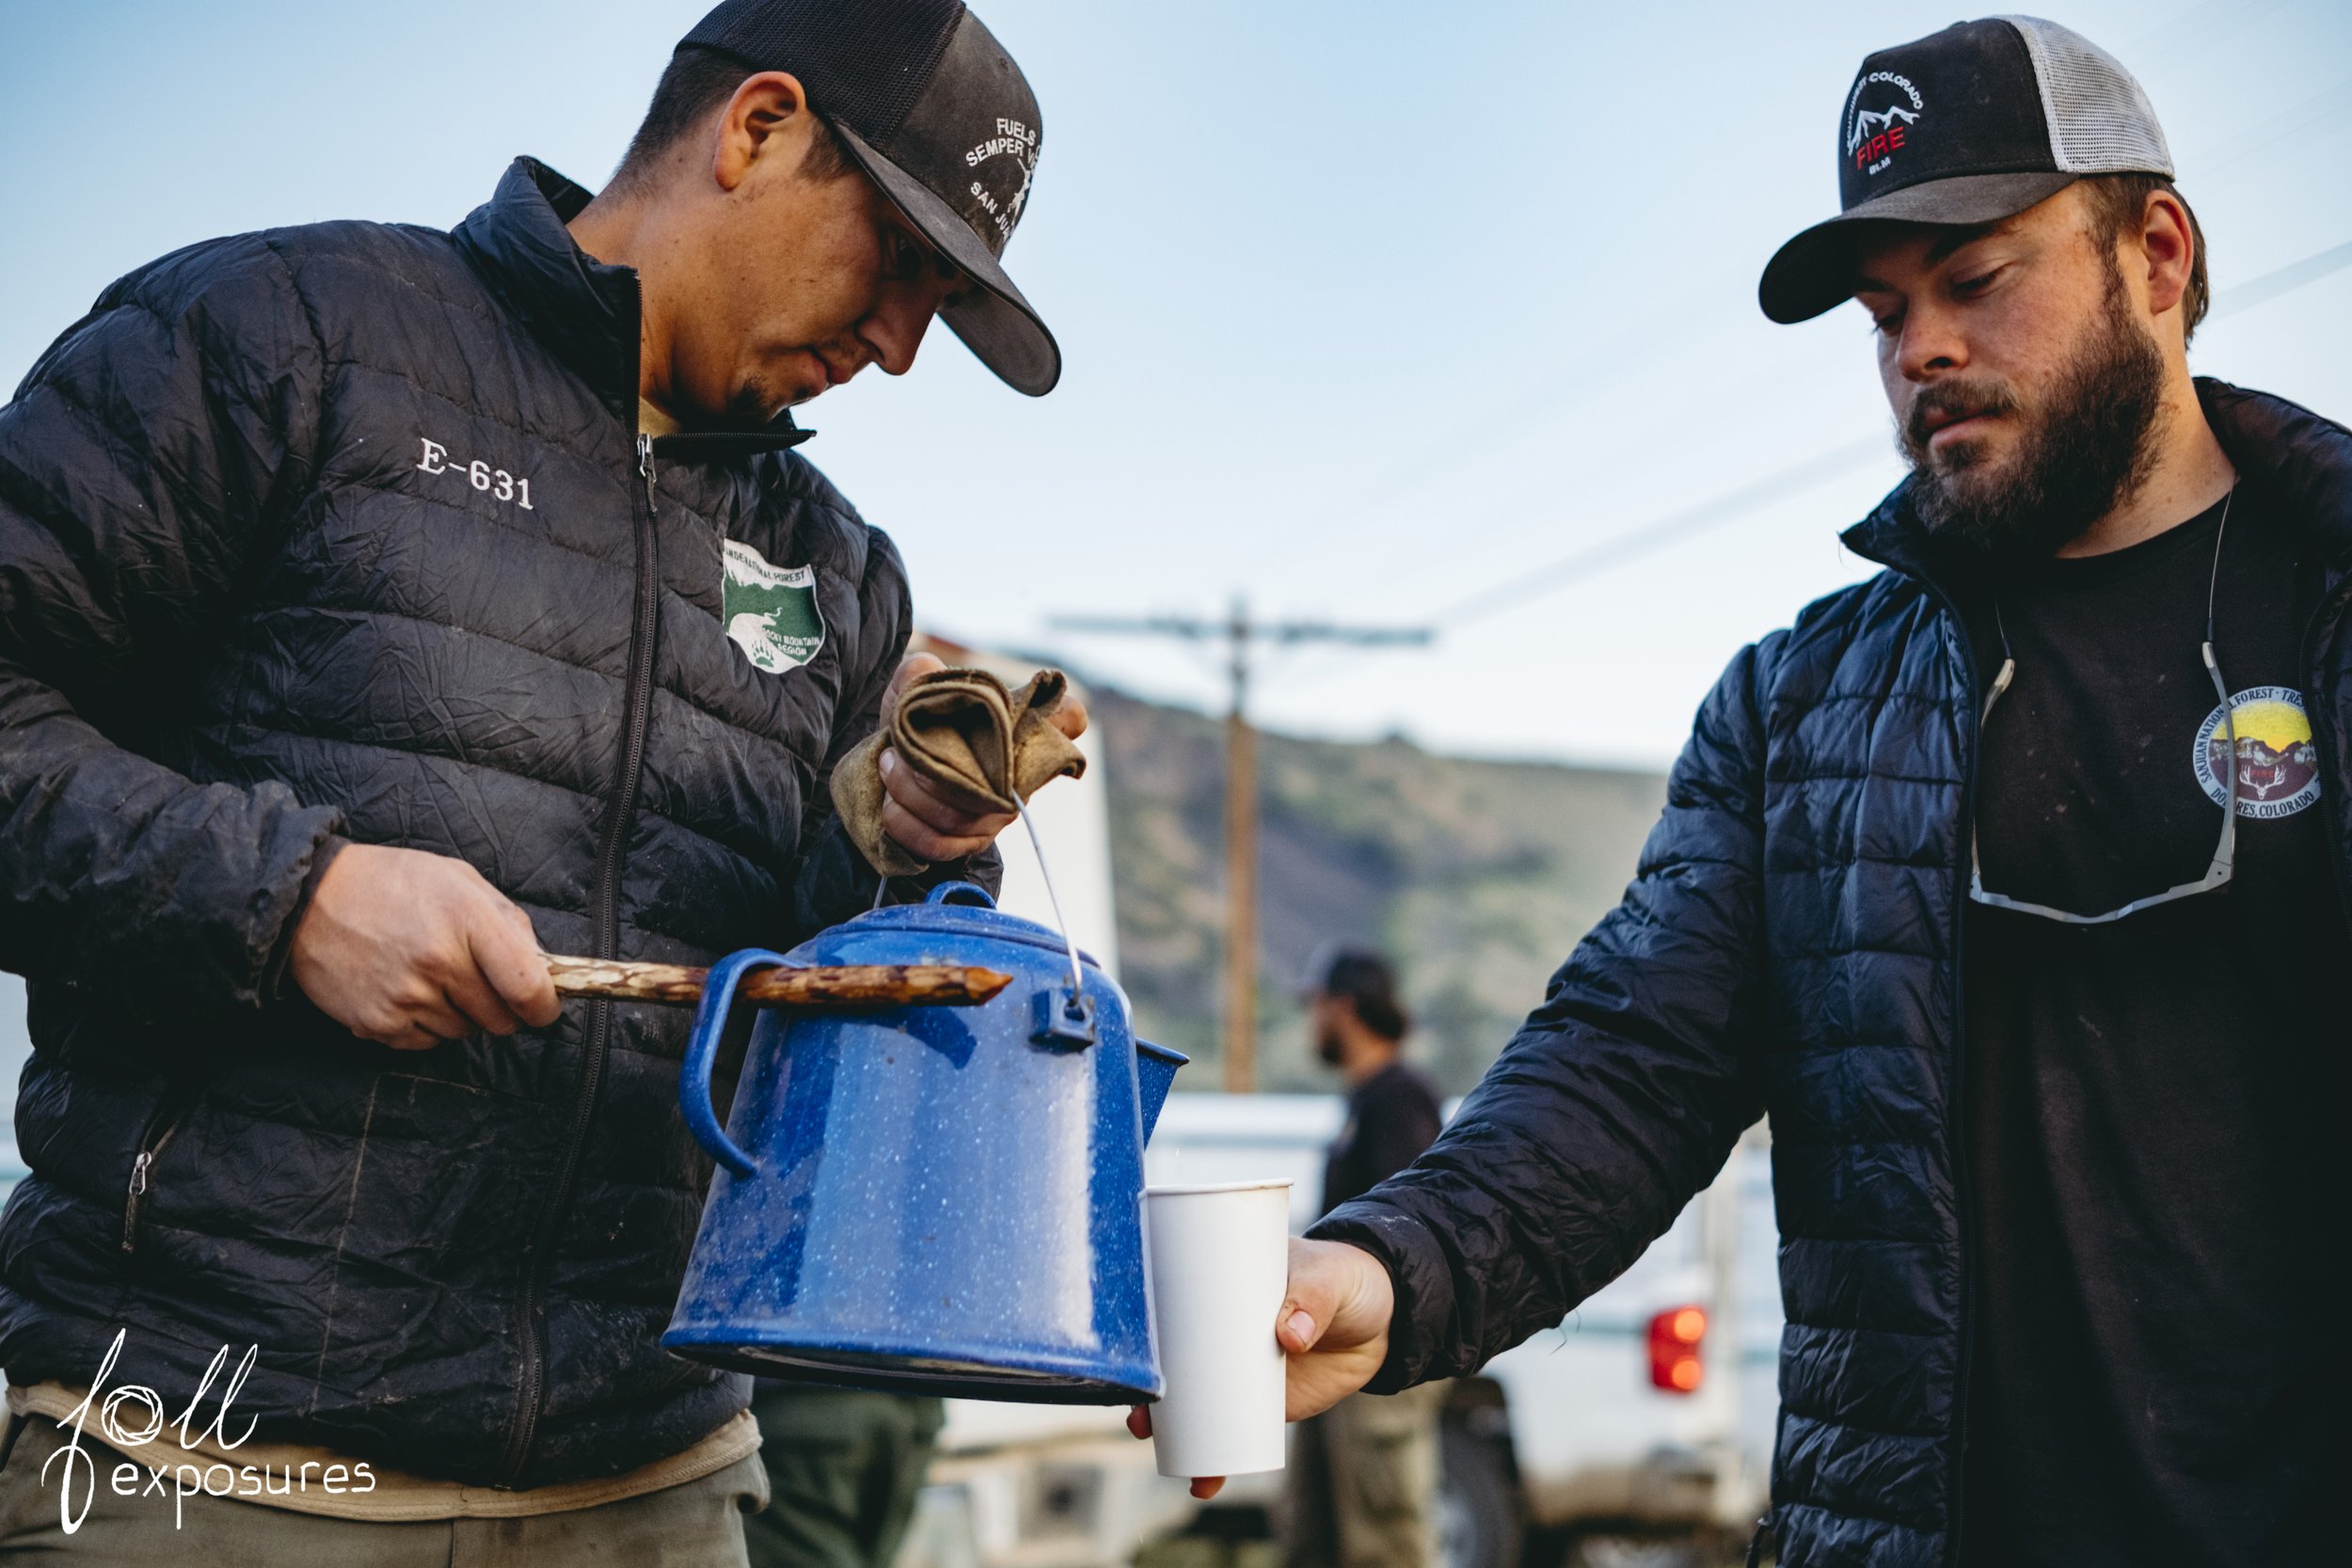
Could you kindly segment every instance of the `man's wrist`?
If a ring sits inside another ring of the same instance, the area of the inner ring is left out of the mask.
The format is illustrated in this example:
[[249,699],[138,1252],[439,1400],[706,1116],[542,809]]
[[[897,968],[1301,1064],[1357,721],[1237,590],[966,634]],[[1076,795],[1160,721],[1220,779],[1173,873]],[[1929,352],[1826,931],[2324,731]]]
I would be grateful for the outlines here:
[[1370,1393],[1393,1393],[1425,1379],[1430,1356],[1416,1324],[1417,1304],[1411,1277],[1413,1259],[1400,1253],[1394,1227],[1419,1225],[1412,1218],[1359,1198],[1342,1206],[1306,1229],[1306,1239],[1344,1244],[1366,1255],[1384,1275],[1390,1300],[1386,1356],[1364,1388]]
[[313,855],[264,974],[261,994],[271,1001],[283,998],[289,987],[294,946],[303,921],[333,860],[353,842],[338,834],[329,833],[321,841]]

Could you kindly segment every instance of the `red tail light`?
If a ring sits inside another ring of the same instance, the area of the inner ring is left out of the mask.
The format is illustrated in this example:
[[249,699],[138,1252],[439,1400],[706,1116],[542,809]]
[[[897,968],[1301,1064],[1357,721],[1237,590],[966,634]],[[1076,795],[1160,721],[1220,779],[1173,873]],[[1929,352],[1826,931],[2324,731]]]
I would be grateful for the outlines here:
[[1688,1306],[1659,1312],[1649,1322],[1646,1338],[1651,1386],[1673,1394],[1692,1394],[1698,1390],[1703,1379],[1701,1347],[1707,1326],[1707,1313],[1701,1307]]

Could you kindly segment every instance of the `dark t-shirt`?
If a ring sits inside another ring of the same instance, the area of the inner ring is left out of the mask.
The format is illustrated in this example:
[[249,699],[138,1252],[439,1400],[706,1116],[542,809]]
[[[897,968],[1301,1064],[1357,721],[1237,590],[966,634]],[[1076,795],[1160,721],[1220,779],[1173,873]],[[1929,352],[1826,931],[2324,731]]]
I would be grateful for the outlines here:
[[[2268,497],[2241,484],[2222,536],[2215,645],[2238,725],[2240,813],[2233,879],[2224,887],[2088,928],[1971,903],[1965,926],[1966,1040],[1963,1085],[1972,1296],[1963,1539],[1972,1565],[2276,1567],[2345,1560],[2342,1525],[2329,1524],[2351,1396],[2344,1226],[2346,999],[2352,962],[2301,693],[2299,641],[2310,606],[2293,538]],[[2217,850],[2227,761],[2216,691],[2200,656],[2220,508],[2153,539],[2105,557],[2056,561],[1970,595],[1971,634],[1989,691],[2005,624],[2017,671],[1983,730],[1977,814],[1987,890],[2089,914],[2201,878]]]
[[1323,1212],[1359,1196],[1410,1163],[1438,1136],[1442,1117],[1435,1086],[1423,1073],[1401,1062],[1392,1062],[1350,1091],[1348,1119],[1327,1155],[1323,1190]]

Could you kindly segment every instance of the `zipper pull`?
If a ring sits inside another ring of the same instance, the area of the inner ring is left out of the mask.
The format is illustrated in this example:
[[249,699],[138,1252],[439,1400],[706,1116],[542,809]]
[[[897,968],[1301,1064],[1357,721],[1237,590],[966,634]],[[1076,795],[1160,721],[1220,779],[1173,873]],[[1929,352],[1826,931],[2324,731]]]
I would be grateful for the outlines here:
[[638,469],[644,481],[648,510],[654,511],[656,503],[655,481],[651,436],[642,431],[636,436]]
[[149,1169],[154,1158],[152,1150],[143,1150],[137,1154],[132,1169],[124,1210],[119,1246],[124,1255],[135,1254],[139,1215],[143,1197],[149,1187]]

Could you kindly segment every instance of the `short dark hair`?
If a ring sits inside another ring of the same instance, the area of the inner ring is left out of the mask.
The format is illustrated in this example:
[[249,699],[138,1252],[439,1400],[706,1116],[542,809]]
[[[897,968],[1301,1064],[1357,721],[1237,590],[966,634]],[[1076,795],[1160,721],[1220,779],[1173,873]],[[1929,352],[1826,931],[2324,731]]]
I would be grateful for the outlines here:
[[2193,246],[2192,269],[2182,302],[2185,341],[2205,317],[2211,304],[2205,240],[2193,210],[2167,177],[2153,174],[2114,174],[2086,177],[2081,182],[2089,202],[2091,238],[2111,256],[2114,245],[2138,230],[2144,220],[2148,198],[2159,192],[2171,196],[2188,215]]
[[[726,104],[742,83],[756,71],[734,56],[716,50],[689,46],[678,49],[659,82],[646,112],[609,185],[617,191],[640,184],[648,179],[664,155]],[[804,178],[822,182],[851,173],[855,166],[820,115],[816,118],[816,135],[800,169]]]
[[1359,1022],[1375,1035],[1391,1041],[1401,1040],[1409,1030],[1409,1018],[1396,996],[1395,975],[1387,961],[1376,954],[1360,950],[1342,950],[1331,957],[1315,989],[1324,994],[1350,1005]]

